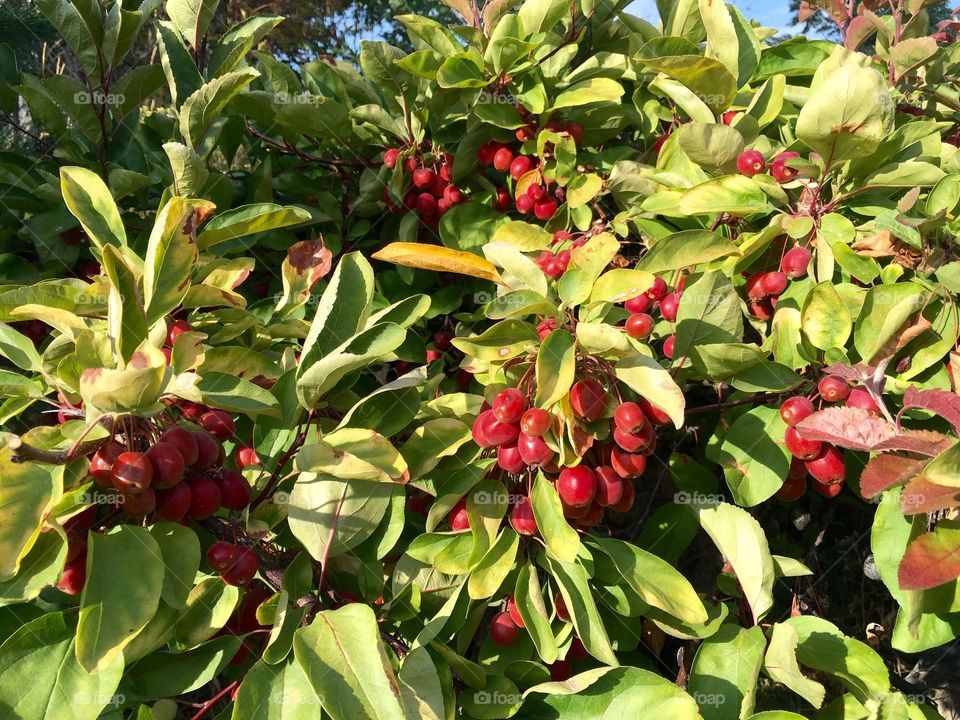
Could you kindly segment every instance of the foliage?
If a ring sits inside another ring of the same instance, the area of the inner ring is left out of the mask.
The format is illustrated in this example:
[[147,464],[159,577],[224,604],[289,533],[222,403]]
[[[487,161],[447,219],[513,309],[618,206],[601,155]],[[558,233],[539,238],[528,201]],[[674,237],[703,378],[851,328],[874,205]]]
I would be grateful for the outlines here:
[[[930,702],[909,687],[892,658],[947,646],[960,636],[959,323],[960,50],[915,2],[888,19],[852,18],[841,44],[797,38],[778,43],[729,4],[662,1],[660,29],[607,2],[451,3],[455,24],[401,14],[411,50],[365,40],[356,65],[326,57],[289,65],[263,48],[284,19],[258,13],[220,31],[212,0],[123,5],[47,0],[37,5],[68,45],[77,76],[33,74],[0,45],[0,112],[39,125],[37,156],[0,155],[0,388],[0,559],[0,703],[13,718],[176,718],[177,702],[196,702],[193,718],[329,718],[682,717],[936,717]],[[791,507],[868,524],[874,567],[889,597],[859,597],[865,617],[880,622],[885,605],[898,609],[885,645],[809,597],[831,570],[815,560],[825,528],[793,536],[775,522]],[[127,57],[152,37],[153,63]],[[876,56],[857,51],[874,34]]]

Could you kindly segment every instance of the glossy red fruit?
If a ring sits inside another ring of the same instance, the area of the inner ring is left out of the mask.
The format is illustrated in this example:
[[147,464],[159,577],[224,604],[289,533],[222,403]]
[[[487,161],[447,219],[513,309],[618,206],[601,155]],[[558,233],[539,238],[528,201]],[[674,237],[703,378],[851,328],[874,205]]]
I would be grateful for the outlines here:
[[585,659],[588,657],[588,653],[585,647],[579,637],[574,637],[571,642],[571,644],[567,652],[566,659],[569,661],[577,661]]
[[535,201],[529,195],[523,194],[517,197],[515,205],[518,212],[525,214],[529,213],[534,209]]
[[504,423],[515,424],[520,420],[526,408],[527,404],[525,396],[517,388],[506,388],[495,396],[492,405],[492,410],[497,419]]
[[565,518],[573,520],[574,519],[578,520],[584,517],[589,511],[592,505],[588,505],[580,507],[573,507],[561,501],[563,514]]
[[509,169],[510,174],[514,179],[518,179],[531,170],[533,166],[533,160],[528,156],[521,155],[515,158],[512,162]]
[[665,412],[651,403],[645,398],[639,396],[637,403],[643,411],[647,419],[652,423],[656,425],[665,425],[672,422],[670,416]]
[[645,469],[646,465],[646,456],[639,453],[631,453],[626,451],[619,447],[614,447],[611,453],[611,465],[618,475],[623,478],[628,479],[639,477]]
[[646,423],[646,417],[644,411],[637,403],[631,402],[623,402],[614,410],[614,420],[615,426],[623,432],[632,433],[641,429]]
[[242,510],[249,505],[251,497],[251,487],[244,477],[239,473],[229,470],[223,470],[217,483],[221,494],[221,506],[230,510]]
[[233,566],[238,558],[241,548],[225,541],[217,541],[212,544],[206,553],[206,560],[208,565],[215,571],[220,572],[228,569]]
[[430,192],[422,192],[417,197],[416,206],[420,215],[427,216],[431,216],[435,214],[437,210],[437,200]]
[[779,296],[786,290],[789,281],[785,273],[778,271],[772,271],[763,274],[759,282],[760,285],[767,295],[774,296]]
[[514,597],[510,597],[507,604],[508,608],[507,611],[509,614],[511,619],[517,627],[523,629],[525,625],[519,611],[519,609]]
[[458,204],[463,201],[464,197],[460,189],[452,185],[448,185],[443,191],[443,199],[452,206]]
[[846,400],[846,406],[851,407],[862,408],[873,414],[880,415],[882,410],[874,398],[865,388],[858,387],[851,390]]
[[583,126],[577,123],[572,123],[567,126],[566,131],[574,140],[577,146],[582,146],[584,129]]
[[480,165],[485,166],[492,165],[494,156],[497,151],[497,145],[493,140],[477,148],[477,158]]
[[796,396],[787,399],[781,406],[780,411],[781,417],[786,424],[790,426],[794,426],[813,413],[815,409],[813,403],[805,397],[801,396]]
[[184,400],[179,403],[179,406],[184,416],[195,422],[199,422],[200,417],[208,411],[207,407],[201,403],[196,403]]
[[148,459],[142,453],[129,451],[120,454],[114,462],[111,471],[112,482],[115,488],[125,494],[136,494],[144,491],[150,486],[153,476],[153,469]]
[[738,171],[743,175],[748,177],[752,177],[764,171],[766,164],[763,154],[756,150],[747,150],[739,155],[736,163]]
[[418,162],[417,158],[412,156],[406,158],[403,163],[403,167],[406,172],[411,173],[415,172],[418,168]]
[[806,477],[792,478],[787,477],[780,489],[776,492],[775,497],[780,500],[786,502],[792,502],[797,500],[804,495],[807,485]]
[[76,558],[66,563],[62,574],[56,586],[60,591],[72,596],[81,593],[86,581],[86,554],[82,554]]
[[763,321],[768,321],[774,317],[774,307],[770,298],[764,298],[762,299],[751,299],[748,304],[748,309],[751,315]]
[[771,163],[770,169],[770,173],[778,182],[783,183],[791,181],[798,175],[798,171],[785,163],[789,160],[801,157],[797,152],[790,151],[778,154]]
[[616,503],[610,506],[610,510],[619,513],[628,512],[633,506],[635,498],[635,491],[632,482],[628,480],[624,480],[622,494],[620,500]]
[[535,137],[535,128],[529,125],[516,129],[515,136],[519,142],[523,143],[527,142]]
[[809,264],[813,255],[808,249],[801,247],[795,247],[785,253],[781,262],[781,269],[789,278],[801,278],[807,274]]
[[152,467],[152,481],[151,486],[157,489],[164,489],[172,487],[182,480],[185,469],[184,460],[177,447],[171,442],[161,441],[150,447],[144,454]]
[[625,331],[628,336],[635,339],[642,339],[648,337],[652,332],[654,325],[654,319],[649,314],[643,313],[633,313],[628,318],[625,324]]
[[672,323],[676,321],[681,295],[677,291],[666,296],[660,303],[660,312],[662,317],[667,321]]
[[843,482],[845,476],[845,463],[841,451],[833,445],[826,445],[820,454],[805,463],[807,471],[817,482],[826,485]]
[[506,647],[514,644],[519,637],[519,629],[510,616],[509,612],[500,612],[493,617],[489,627],[490,640],[496,645]]
[[596,379],[588,378],[577,382],[572,387],[570,393],[570,400],[573,410],[577,417],[590,422],[599,418],[603,412],[606,400],[607,394],[602,385]]
[[218,486],[213,480],[193,472],[189,478],[189,484],[191,495],[191,502],[188,514],[193,520],[203,520],[213,515],[221,507],[221,494]]
[[262,465],[262,463],[253,447],[241,445],[236,448],[234,455],[235,462],[238,468],[243,469],[249,467],[256,467]]
[[558,208],[558,203],[556,199],[552,197],[547,197],[535,203],[534,210],[535,215],[539,220],[546,221],[553,217]]
[[537,329],[539,337],[542,343],[547,336],[556,329],[557,324],[555,318],[547,318],[537,324]]
[[558,593],[555,597],[555,607],[557,618],[565,622],[570,622],[570,616],[562,594]]
[[747,279],[744,286],[746,291],[747,297],[755,299],[763,298],[767,296],[767,292],[764,288],[761,282],[767,273],[761,272],[757,272],[750,275]]
[[225,583],[235,586],[243,587],[249,584],[256,575],[259,568],[259,563],[256,555],[251,549],[243,548],[238,551],[234,564],[229,568],[221,572],[221,577]]
[[630,453],[642,453],[649,454],[649,450],[655,442],[656,436],[652,425],[646,424],[633,433],[629,433],[625,432],[618,427],[613,428],[613,438],[617,445],[624,450]]
[[495,169],[501,171],[505,171],[509,170],[514,159],[513,153],[508,148],[502,147],[494,153],[493,164]]
[[517,438],[520,430],[518,425],[500,422],[492,410],[486,410],[479,415],[473,425],[472,435],[475,442],[482,448],[488,448],[514,442]]
[[809,440],[802,438],[796,428],[792,427],[787,427],[784,438],[786,446],[793,456],[803,460],[809,460],[818,456],[821,452],[823,448],[822,442],[815,440]]
[[829,375],[822,378],[818,384],[818,391],[825,401],[833,403],[845,400],[851,395],[851,389],[848,383],[844,378],[834,375]]
[[543,266],[544,274],[549,278],[555,280],[560,278],[565,272],[563,265],[554,258],[546,261]]
[[653,302],[646,294],[643,294],[628,300],[624,303],[624,308],[631,313],[645,313],[651,307]]
[[167,341],[170,346],[173,346],[177,337],[184,333],[192,330],[192,326],[184,320],[174,320],[170,325],[168,330]]
[[470,523],[466,507],[466,498],[462,499],[453,507],[448,516],[448,521],[451,529],[458,532],[470,529]]
[[834,498],[842,492],[844,484],[840,482],[825,484],[818,482],[812,484],[813,491],[815,492],[823,497],[830,499]]
[[537,183],[534,183],[528,186],[525,194],[536,202],[542,200],[546,195],[546,189],[541,185]]
[[193,464],[193,467],[200,470],[212,467],[217,461],[222,451],[222,448],[217,440],[208,432],[204,430],[200,430],[192,433],[198,449],[197,458]]
[[503,212],[509,208],[511,201],[510,193],[505,188],[497,188],[493,203],[493,209]]
[[675,347],[675,335],[671,335],[664,341],[662,349],[664,356],[670,359],[674,359]]
[[191,506],[192,496],[189,484],[184,481],[168,489],[163,489],[155,491],[155,504],[154,515],[156,519],[178,522],[187,516]]
[[646,291],[645,295],[652,301],[661,301],[668,294],[669,289],[665,281],[659,277],[655,277],[653,285]]
[[235,430],[235,425],[233,420],[227,412],[220,410],[211,410],[204,414],[200,419],[200,425],[206,430],[219,439],[224,440],[233,437]]
[[396,166],[399,155],[399,150],[395,148],[390,148],[385,151],[383,160],[383,164],[388,168],[392,169]]
[[722,118],[722,122],[726,125],[730,125],[738,113],[738,111],[734,110],[730,110],[723,113]]
[[557,480],[557,490],[560,497],[566,504],[572,507],[582,507],[590,505],[596,496],[597,488],[597,477],[591,469],[581,465],[573,468],[564,468],[560,473]]
[[553,460],[555,453],[545,442],[542,437],[536,436],[532,436],[521,433],[518,438],[517,443],[517,447],[519,455],[525,466],[536,467],[543,467],[549,464]]
[[530,408],[521,416],[520,425],[522,433],[529,436],[540,437],[548,431],[551,425],[551,415],[545,410],[538,408]]
[[185,428],[179,427],[173,427],[165,432],[161,437],[161,442],[168,442],[175,446],[182,456],[185,466],[189,467],[194,465],[197,461],[198,447],[195,434]]
[[621,499],[623,495],[625,483],[623,478],[621,478],[611,466],[600,466],[594,469],[598,479],[597,493],[594,501],[601,506],[605,507],[617,504]]
[[415,187],[423,189],[424,188],[429,188],[434,182],[436,176],[433,170],[429,168],[418,168],[413,173],[413,183]]
[[517,501],[512,510],[510,516],[510,523],[514,530],[519,534],[527,536],[532,536],[538,532],[538,528],[529,497],[524,496]]
[[506,472],[513,474],[518,474],[526,470],[527,466],[521,455],[517,444],[512,444],[508,445],[502,445],[498,448],[497,455],[497,465]]
[[123,446],[114,441],[110,441],[96,452],[92,457],[90,463],[89,473],[97,485],[104,488],[113,486],[111,469],[116,459],[124,450]]
[[122,494],[122,508],[130,517],[142,517],[154,511],[156,503],[155,491],[151,488],[147,488],[136,494]]

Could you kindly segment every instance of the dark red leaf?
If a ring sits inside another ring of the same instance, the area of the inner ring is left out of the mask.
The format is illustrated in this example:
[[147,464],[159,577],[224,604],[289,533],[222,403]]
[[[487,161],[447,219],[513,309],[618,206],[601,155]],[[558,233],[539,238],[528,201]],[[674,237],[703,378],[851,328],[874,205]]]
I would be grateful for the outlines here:
[[909,515],[933,512],[952,508],[960,505],[960,488],[943,486],[931,482],[921,475],[917,475],[905,487],[901,495],[901,510],[904,515]]
[[920,390],[911,386],[906,391],[903,401],[904,409],[913,408],[920,408],[928,410],[948,421],[956,430],[960,433],[960,396],[948,391],[936,389]]
[[825,367],[823,373],[829,375],[836,375],[844,378],[850,380],[862,382],[871,382],[874,376],[875,368],[862,363],[852,366],[841,364],[835,364]]
[[855,450],[870,451],[878,448],[880,444],[895,437],[899,432],[895,425],[861,408],[849,407],[832,407],[815,413],[803,420],[796,427],[801,436],[806,439],[827,442]]
[[897,435],[877,444],[874,449],[880,451],[903,451],[933,457],[939,454],[951,446],[953,442],[950,438],[938,432],[917,430],[907,430],[901,432]]
[[960,529],[939,526],[935,531],[922,534],[910,543],[899,566],[898,577],[901,590],[926,590],[949,582],[960,576]]
[[313,285],[330,271],[332,264],[332,253],[326,248],[322,237],[316,239],[301,241],[289,247],[287,253],[289,263],[299,274],[306,275],[306,290],[312,289]]
[[881,454],[871,459],[865,466],[861,476],[860,485],[860,492],[865,499],[869,499],[887,489],[896,485],[903,483],[921,471],[926,464],[927,460],[920,460],[888,454]]

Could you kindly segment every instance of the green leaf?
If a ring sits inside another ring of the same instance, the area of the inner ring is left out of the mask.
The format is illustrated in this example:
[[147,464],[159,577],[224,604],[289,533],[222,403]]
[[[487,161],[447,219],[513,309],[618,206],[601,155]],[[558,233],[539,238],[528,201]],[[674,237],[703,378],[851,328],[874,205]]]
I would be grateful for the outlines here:
[[551,332],[544,340],[537,355],[536,368],[537,389],[535,402],[538,407],[550,407],[568,394],[573,383],[576,369],[575,340],[567,330],[558,329]]
[[658,239],[648,251],[643,255],[638,263],[636,268],[655,274],[687,267],[692,267],[724,257],[739,254],[737,247],[722,235],[705,230],[689,230],[670,234]]
[[631,587],[647,604],[660,609],[688,624],[701,624],[707,622],[707,611],[693,587],[685,577],[665,560],[629,543],[620,540],[596,538],[596,545],[609,556],[617,570]]
[[737,160],[745,147],[744,138],[737,129],[723,124],[695,122],[682,126],[679,134],[679,143],[685,154],[694,162],[710,172],[735,172]]
[[500,534],[471,572],[468,582],[468,592],[472,600],[479,600],[486,599],[494,595],[514,568],[519,542],[519,535],[509,527],[504,527]]
[[691,215],[713,215],[719,213],[727,213],[731,215],[740,216],[769,212],[773,209],[767,200],[767,196],[757,181],[742,175],[726,175],[702,183],[684,192],[679,199],[677,207],[681,213]]
[[691,508],[698,518],[701,525],[733,569],[756,624],[773,605],[772,589],[775,577],[773,560],[770,553],[766,537],[759,523],[745,510],[726,503],[710,505],[692,504]]
[[205,403],[231,412],[247,414],[252,416],[260,414],[275,416],[279,413],[278,401],[270,392],[243,378],[219,372],[204,372],[197,385]]
[[875,286],[868,291],[864,299],[854,332],[854,345],[864,361],[871,363],[878,352],[893,338],[899,334],[905,321],[922,309],[925,293],[918,285],[908,282]]
[[165,568],[161,598],[168,606],[175,608],[184,608],[189,594],[193,588],[200,561],[200,550],[199,539],[194,531],[177,523],[167,522],[157,522],[147,529],[160,549]]
[[603,180],[595,173],[576,174],[568,185],[566,192],[566,201],[569,208],[573,209],[584,205],[594,200],[603,187]]
[[572,562],[576,557],[580,547],[579,535],[570,525],[564,516],[561,501],[553,484],[548,481],[542,472],[538,472],[530,494],[534,516],[536,520],[539,532],[543,537],[546,545],[553,555],[566,562]]
[[791,457],[782,441],[786,427],[776,407],[757,406],[736,418],[725,434],[715,459],[723,468],[727,483],[737,504],[746,507],[753,507],[770,498],[780,489],[790,467]]
[[123,658],[117,655],[97,673],[89,673],[78,662],[75,650],[76,614],[50,613],[24,624],[0,646],[0,705],[10,718],[55,718],[59,720],[95,720],[113,699],[123,672]]
[[197,197],[207,180],[209,174],[205,165],[197,153],[191,148],[176,142],[166,142],[163,147],[173,172],[175,193],[185,197]]
[[453,711],[454,700],[452,684],[453,678],[449,667],[434,660],[430,652],[425,647],[416,647],[404,657],[398,676],[402,703],[405,717],[421,720],[443,720],[447,715],[447,706]]
[[759,674],[766,644],[762,629],[758,625],[748,629],[729,624],[721,627],[716,634],[704,640],[698,649],[691,668],[688,690],[697,700],[704,720],[738,720],[753,713]]
[[822,706],[826,690],[822,684],[803,675],[797,660],[798,633],[793,626],[781,623],[777,623],[772,626],[769,644],[763,662],[764,671],[776,682],[781,683],[802,697],[814,707],[818,709]]
[[87,561],[87,579],[82,592],[77,636],[76,655],[81,666],[90,673],[98,673],[110,667],[122,654],[123,649],[149,621],[157,610],[164,580],[164,565],[160,547],[147,530],[129,525],[120,525],[104,534],[90,534]]
[[165,74],[173,105],[177,108],[181,107],[186,99],[201,87],[204,81],[198,69],[193,55],[187,47],[182,37],[172,22],[160,20],[156,23],[158,47],[162,67]]
[[620,665],[611,646],[604,624],[599,614],[589,583],[587,572],[579,562],[564,562],[548,554],[543,557],[546,567],[556,581],[577,634],[590,654],[605,664],[615,666]]
[[215,678],[220,671],[224,669],[239,649],[243,640],[238,636],[226,635],[211,640],[196,648],[185,652],[156,652],[138,661],[127,672],[127,677],[142,695],[150,697],[172,697],[191,692],[205,685]]
[[513,319],[508,319],[491,326],[479,335],[463,338],[454,338],[453,345],[467,355],[489,361],[504,361],[521,354],[537,350],[540,343],[539,336],[535,327],[529,323]]
[[822,350],[833,348],[843,348],[851,332],[851,317],[846,305],[831,282],[827,280],[816,285],[810,292],[804,301],[801,313],[801,326],[805,335],[814,346]]
[[555,662],[558,655],[556,641],[551,628],[549,618],[536,568],[528,562],[519,569],[514,596],[520,616],[541,660],[548,664]]
[[233,613],[240,599],[240,590],[235,586],[227,585],[218,577],[201,580],[190,592],[186,601],[186,608],[177,621],[175,633],[178,642],[186,647],[195,647],[211,637],[214,633],[225,625]]
[[646,45],[638,58],[640,62],[657,71],[665,74],[679,82],[689,89],[717,115],[730,106],[736,96],[737,81],[725,66],[717,60],[697,55],[658,56],[657,38]]
[[685,289],[678,307],[676,325],[674,358],[684,358],[696,346],[719,343],[740,343],[743,338],[743,316],[738,295],[728,279],[719,270],[703,274]]
[[196,150],[200,145],[213,123],[224,111],[231,100],[260,74],[250,67],[225,74],[206,83],[187,98],[180,110],[179,127],[186,144]]
[[719,60],[737,80],[737,86],[742,87],[748,84],[759,64],[761,53],[761,46],[753,27],[748,23],[734,6],[710,0],[699,0],[699,8],[707,33],[706,57]]
[[254,234],[297,225],[309,221],[311,217],[310,212],[295,206],[283,206],[272,203],[256,203],[233,208],[217,216],[204,226],[196,240],[199,250],[206,250],[218,244]]
[[195,49],[199,49],[203,39],[212,21],[218,5],[218,0],[167,0],[165,7],[166,12],[174,26],[188,41]]
[[409,465],[411,477],[418,478],[433,469],[442,458],[454,455],[461,446],[470,441],[471,437],[470,426],[456,418],[434,418],[414,430],[401,448],[401,453]]
[[572,107],[580,107],[586,105],[598,103],[618,103],[624,92],[623,87],[613,79],[600,77],[596,77],[579,82],[559,93],[553,103],[551,110]]
[[294,654],[325,710],[333,720],[356,720],[360,718],[395,720],[402,717],[398,680],[389,662],[381,641],[376,617],[369,605],[351,604],[336,610],[320,611],[310,626],[298,630],[294,637]]
[[870,155],[894,128],[894,104],[884,78],[877,70],[848,62],[835,69],[819,85],[803,106],[797,119],[796,132],[798,139],[821,156],[828,166],[856,157]]
[[271,665],[259,660],[244,676],[233,707],[232,720],[316,720],[319,701],[304,671],[292,656],[284,663]]
[[43,465],[35,463],[14,463],[11,459],[12,452],[6,444],[0,450],[0,582],[9,581],[17,575],[22,561],[38,540],[44,515],[59,501],[63,491],[64,467],[60,466]]
[[30,550],[22,559],[16,576],[5,582],[0,582],[0,607],[30,601],[37,597],[42,590],[57,583],[61,575],[66,560],[68,547],[66,534],[57,526],[40,534]]
[[654,277],[650,273],[640,270],[620,268],[603,273],[595,282],[590,295],[590,302],[603,302],[620,303],[637,296],[651,288],[654,282]]
[[685,397],[669,372],[653,359],[639,354],[620,359],[615,368],[615,373],[618,378],[636,392],[657,407],[667,413],[677,428],[682,427],[684,419]]
[[70,211],[80,222],[86,234],[97,247],[102,251],[105,245],[110,244],[125,248],[127,241],[124,226],[117,207],[107,186],[96,173],[81,167],[64,167],[60,169],[61,191],[65,204]]

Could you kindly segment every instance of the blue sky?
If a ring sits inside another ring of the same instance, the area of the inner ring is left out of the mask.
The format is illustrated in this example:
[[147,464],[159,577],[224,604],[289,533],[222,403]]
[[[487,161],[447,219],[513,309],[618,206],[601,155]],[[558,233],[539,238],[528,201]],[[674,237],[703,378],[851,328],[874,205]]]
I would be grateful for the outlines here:
[[[789,19],[789,0],[733,0],[732,4],[738,7],[747,20],[754,19],[763,25],[776,28],[782,31],[788,31],[792,29]],[[626,11],[657,24],[659,17],[656,8],[656,0],[634,0]]]

